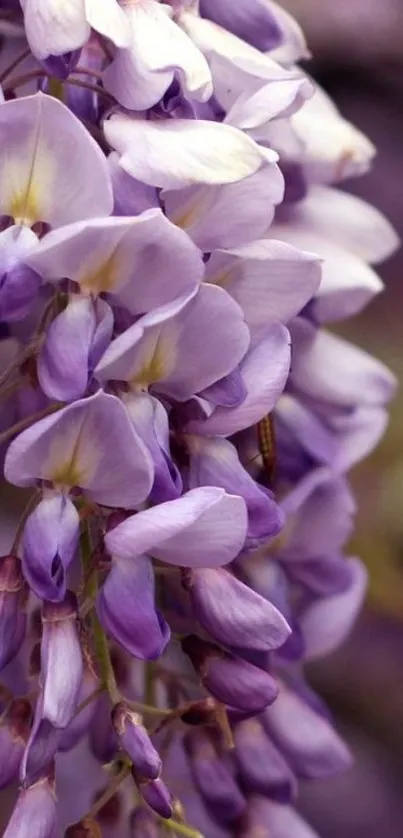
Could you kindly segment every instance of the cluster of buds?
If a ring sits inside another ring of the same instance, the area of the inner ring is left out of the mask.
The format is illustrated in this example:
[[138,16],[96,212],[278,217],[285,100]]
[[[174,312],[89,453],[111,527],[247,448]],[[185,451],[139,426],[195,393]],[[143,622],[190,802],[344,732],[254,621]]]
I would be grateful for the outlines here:
[[349,468],[372,449],[384,431],[395,379],[381,363],[330,332],[326,325],[358,313],[383,287],[370,265],[387,257],[398,245],[394,230],[376,210],[333,185],[367,170],[374,154],[373,144],[341,116],[333,104],[297,64],[309,54],[300,26],[273,0],[80,0],[3,0],[0,4],[0,398],[2,405],[0,437],[5,482],[21,489],[21,519],[15,528],[1,511],[0,530],[5,553],[0,562],[0,787],[19,786],[4,838],[158,838],[169,833],[190,838],[315,838],[294,807],[300,778],[315,781],[347,768],[351,757],[322,704],[304,681],[304,663],[332,651],[348,634],[365,594],[366,574],[360,560],[343,555],[356,509],[346,477]]

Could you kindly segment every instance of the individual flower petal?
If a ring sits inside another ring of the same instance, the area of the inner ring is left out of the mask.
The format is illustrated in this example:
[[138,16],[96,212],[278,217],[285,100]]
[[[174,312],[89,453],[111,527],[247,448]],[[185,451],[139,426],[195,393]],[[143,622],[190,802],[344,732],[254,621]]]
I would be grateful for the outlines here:
[[113,200],[107,162],[99,146],[80,122],[65,105],[53,97],[39,93],[32,96],[8,101],[0,105],[0,208],[2,213],[9,215],[19,224],[30,226],[40,221],[55,227],[96,215],[107,215],[111,212]]
[[249,800],[248,812],[245,821],[245,831],[240,831],[239,838],[248,838],[255,830],[259,830],[260,838],[287,838],[291,836],[295,838],[320,838],[300,816],[293,807],[275,802],[265,797],[256,795]]
[[332,424],[338,444],[332,463],[333,468],[340,472],[345,472],[357,463],[369,455],[382,437],[387,427],[389,419],[388,413],[383,407],[363,405],[358,407],[353,411],[344,416],[334,417]]
[[141,512],[129,518],[105,535],[105,544],[108,552],[124,559],[130,559],[149,551],[156,557],[167,563],[187,567],[218,567],[229,563],[240,551],[244,543],[246,532],[246,507],[242,498],[226,494],[224,490],[213,487],[192,489],[180,498]]
[[160,773],[162,765],[160,756],[154,747],[139,715],[132,711],[122,702],[115,706],[112,715],[112,721],[120,746],[127,754],[131,760],[137,776],[145,780],[156,780]]
[[118,398],[99,391],[94,396],[76,402],[36,423],[17,437],[8,448],[5,465],[5,474],[10,483],[21,486],[32,485],[36,479],[50,480],[57,486],[67,488],[78,486],[85,492],[86,496],[98,503],[117,507],[132,508],[145,499],[151,490],[153,479],[152,463],[144,445],[136,434],[124,406]]
[[231,126],[204,120],[169,119],[154,121],[135,116],[114,113],[104,124],[104,131],[107,142],[121,154],[120,164],[124,170],[146,184],[167,189],[177,189],[194,184],[224,184],[239,181],[255,173],[265,161],[264,150],[239,130]]
[[215,250],[206,266],[206,280],[222,287],[236,300],[243,310],[246,321],[251,330],[255,332],[269,323],[277,321],[285,323],[295,316],[314,295],[318,288],[321,280],[321,265],[318,257],[289,246],[281,241],[264,240],[229,250]]
[[306,658],[313,659],[328,654],[343,643],[350,631],[360,609],[366,592],[367,584],[367,573],[363,564],[357,559],[352,558],[347,561],[351,574],[350,584],[345,591],[329,596],[317,598],[303,610],[299,617],[299,621],[306,648]]
[[262,0],[240,0],[235,7],[230,0],[201,0],[200,5],[201,15],[215,22],[225,29],[230,31],[263,52],[269,51],[280,44],[282,39],[282,34],[270,4]]
[[[169,627],[156,607],[154,593],[155,583],[151,561],[148,557],[131,552],[131,558],[121,558],[113,560],[111,569],[98,595],[97,602],[97,609],[100,620],[110,635],[126,649],[130,654],[143,660],[154,660],[162,654],[170,638]],[[106,541],[118,530],[119,525],[106,536]]]
[[[157,325],[152,324],[147,328],[149,318],[138,321],[128,330],[114,340],[99,363],[96,372],[98,379],[102,381],[113,379],[129,381],[133,388],[152,388],[179,401],[185,401],[195,394],[231,372],[243,357],[249,345],[249,331],[244,322],[242,311],[224,290],[203,284],[195,297],[169,318]],[[206,343],[206,334],[211,337]],[[140,331],[144,324],[144,332]]]
[[57,838],[58,831],[57,826],[57,816],[56,799],[54,791],[54,781],[46,776],[29,787],[20,791],[17,802],[2,838],[26,838],[28,833],[36,838]]
[[[66,308],[50,323],[38,361],[38,378],[43,391],[50,398],[62,401],[71,401],[81,397],[85,392],[94,366],[102,355],[112,337],[113,325],[113,314],[109,305],[102,300],[95,300],[75,295],[70,300]],[[66,355],[70,361],[66,365]]]
[[291,76],[286,78],[264,84],[256,89],[246,89],[236,100],[226,115],[225,122],[247,132],[253,139],[264,144],[271,134],[271,120],[289,116],[292,112],[299,109],[305,100],[313,94],[314,88],[310,81],[302,75]]
[[288,802],[295,797],[296,789],[296,780],[286,760],[268,737],[261,723],[257,718],[242,720],[236,724],[233,732],[234,738],[236,759],[242,781],[249,792],[265,795],[282,803]]
[[339,337],[323,330],[317,330],[310,324],[293,323],[292,332],[294,350],[290,380],[293,387],[308,397],[325,401],[332,405],[352,408],[359,402],[364,405],[382,405],[390,400],[394,393],[396,384],[393,374],[381,363],[362,350]]
[[230,248],[254,241],[266,232],[274,216],[274,208],[284,197],[284,180],[280,169],[274,162],[270,164],[266,162],[257,172],[235,183],[218,186],[208,186],[190,187],[179,190],[162,192],[165,209],[170,219],[178,226],[184,229],[196,244],[205,252],[211,252],[218,248]]
[[24,263],[24,255],[36,247],[38,240],[36,235],[29,229],[25,227],[13,226],[3,231],[0,235],[0,321],[11,322],[21,320],[29,311],[30,307],[35,299],[41,283],[41,277],[33,270]]
[[172,20],[168,10],[153,0],[142,0],[133,4],[128,4],[123,6],[130,43],[127,49],[118,51],[104,73],[104,85],[126,109],[145,110],[155,105],[163,96],[174,79],[178,77],[186,96],[203,101],[209,99],[213,92],[211,76],[206,59],[189,38]]
[[333,188],[311,185],[305,201],[282,207],[279,218],[279,229],[291,228],[295,230],[314,233],[350,251],[364,261],[375,264],[389,257],[396,249],[399,243],[397,234],[386,218],[374,207],[356,196]]
[[166,819],[171,818],[173,812],[172,799],[169,791],[164,782],[160,778],[146,783],[138,782],[138,789],[141,796],[151,809],[161,817]]
[[141,314],[186,295],[190,296],[196,291],[203,274],[202,255],[185,234],[165,218],[160,209],[150,209],[133,218],[120,217],[98,218],[64,227],[45,236],[28,263],[47,280],[55,280],[66,277],[78,283],[82,291],[94,295],[106,292],[135,314]]
[[174,499],[181,495],[182,487],[181,474],[171,458],[169,440],[169,429],[168,416],[161,402],[147,393],[140,393],[130,394],[125,398],[125,404],[130,417],[137,432],[149,451],[154,465],[154,483],[149,497],[154,503],[158,503]]
[[263,713],[262,720],[265,728],[276,745],[286,758],[292,769],[300,776],[312,779],[320,779],[328,777],[349,767],[351,758],[347,747],[327,719],[318,713],[297,694],[284,686],[281,686],[276,702]]
[[242,815],[246,806],[246,801],[237,783],[230,765],[216,749],[208,734],[201,730],[193,730],[186,738],[185,742],[193,779],[198,790],[209,809],[213,811],[219,821],[230,824]]
[[41,674],[43,685],[43,704],[42,715],[58,728],[65,728],[70,722],[76,709],[83,673],[83,664],[81,648],[78,635],[77,618],[77,603],[74,595],[68,592],[63,602],[57,603],[44,603],[42,615],[43,631],[41,643]]
[[113,214],[116,216],[137,216],[145,210],[159,207],[159,201],[156,189],[140,182],[135,180],[132,176],[126,173],[119,164],[119,155],[115,152],[111,152],[107,159],[112,183],[114,202]]
[[[76,712],[69,724],[62,732],[58,747],[58,751],[67,751],[72,749],[82,737],[86,734],[97,711],[97,701],[95,696],[92,701],[88,703],[78,712]],[[100,685],[99,679],[95,674],[92,663],[85,654],[85,650],[83,649],[83,658],[84,670],[80,688],[77,699],[77,707],[85,703],[87,699],[94,694]]]
[[272,650],[282,645],[290,634],[289,626],[283,616],[272,604],[239,580],[225,569],[200,568],[191,571],[186,577],[186,587],[189,592],[193,612],[196,619],[213,638],[224,645],[245,649]]
[[27,624],[27,616],[26,609],[28,597],[28,589],[23,577],[19,558],[13,555],[8,555],[0,558],[0,671],[16,656],[24,640]]
[[275,700],[277,693],[277,684],[273,677],[267,672],[254,666],[245,660],[223,652],[217,647],[207,644],[195,636],[189,635],[182,642],[182,650],[189,656],[205,687],[211,694],[221,702],[248,713],[259,713]]
[[60,602],[65,597],[67,580],[67,571],[76,553],[79,535],[79,514],[70,499],[58,492],[44,497],[33,512],[29,516],[25,525],[23,541],[23,573],[29,585],[39,598],[43,598],[55,602]]
[[43,703],[43,696],[41,693],[36,704],[34,720],[26,747],[23,756],[20,768],[20,780],[25,785],[30,785],[40,779],[53,761],[56,755],[59,745],[62,733],[61,729],[55,727],[48,719],[44,718],[42,713]]
[[128,40],[124,15],[116,0],[105,0],[101,5],[93,0],[70,0],[62,6],[55,0],[22,0],[21,4],[24,11],[24,21],[27,38],[33,53],[38,59],[62,55],[83,46],[90,37],[91,27],[106,37],[119,47],[126,47]]
[[28,740],[32,713],[30,704],[27,699],[19,698],[11,701],[0,717],[0,750],[1,754],[0,769],[0,789],[2,789],[18,779],[20,765],[27,740]]
[[290,360],[290,342],[288,330],[282,325],[275,323],[260,333],[248,352],[241,365],[241,370],[248,392],[246,399],[240,406],[232,409],[218,407],[206,420],[191,420],[187,427],[187,432],[203,435],[219,435],[228,436],[257,423],[260,419],[271,411],[285,385],[289,370]]
[[377,274],[363,261],[353,253],[333,242],[331,233],[329,239],[317,234],[312,230],[300,230],[290,225],[276,225],[269,233],[281,238],[300,249],[316,251],[322,260],[322,280],[319,286],[315,297],[310,306],[310,311],[316,322],[321,323],[343,319],[357,313],[377,294],[382,291],[384,286]]
[[280,510],[270,493],[255,482],[241,464],[235,446],[228,441],[220,438],[187,436],[185,439],[190,457],[187,478],[188,487],[192,489],[201,486],[218,486],[233,494],[239,494],[246,502],[248,514],[248,531],[244,549],[253,550],[279,533],[283,525],[284,520]]

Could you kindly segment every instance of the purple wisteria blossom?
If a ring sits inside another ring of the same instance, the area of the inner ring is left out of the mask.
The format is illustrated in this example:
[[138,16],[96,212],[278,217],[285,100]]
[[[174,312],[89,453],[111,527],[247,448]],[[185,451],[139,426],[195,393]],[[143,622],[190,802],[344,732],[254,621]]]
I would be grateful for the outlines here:
[[346,473],[372,450],[383,432],[396,381],[383,364],[331,332],[331,324],[359,312],[383,287],[373,268],[398,246],[395,232],[377,210],[336,188],[338,181],[367,171],[375,152],[371,142],[349,123],[296,63],[309,55],[300,25],[273,0],[68,0],[9,0],[6,20],[16,28],[0,45],[0,358],[1,438],[4,480],[21,490],[23,512],[0,561],[0,732],[0,787],[21,784],[4,838],[162,838],[166,831],[192,838],[316,838],[295,808],[299,781],[323,780],[349,767],[351,758],[324,705],[305,682],[304,663],[329,653],[346,639],[365,595],[366,572],[358,557],[344,557],[356,510]]

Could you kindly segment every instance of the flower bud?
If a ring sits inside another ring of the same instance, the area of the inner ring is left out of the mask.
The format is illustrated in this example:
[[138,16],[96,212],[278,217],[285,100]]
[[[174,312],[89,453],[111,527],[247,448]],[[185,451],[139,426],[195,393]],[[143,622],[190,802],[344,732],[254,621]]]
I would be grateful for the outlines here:
[[32,713],[31,706],[28,700],[24,699],[14,699],[8,706],[0,718],[0,752],[1,756],[0,765],[0,789],[5,787],[17,778],[22,757],[29,735],[30,725]]
[[242,784],[249,792],[266,795],[282,803],[286,803],[293,799],[296,791],[296,780],[286,760],[277,748],[272,743],[258,719],[254,718],[239,722],[234,726],[233,733],[235,744],[235,755]]
[[18,653],[25,635],[27,623],[26,607],[28,596],[28,588],[23,577],[21,569],[21,563],[17,556],[10,555],[0,557],[0,671],[4,668]]
[[203,730],[194,730],[186,736],[185,745],[188,754],[194,780],[203,799],[218,820],[225,823],[230,823],[240,817],[244,811],[246,805],[245,800],[239,788],[233,773],[230,762],[225,754],[220,755],[217,751],[211,738]]
[[161,817],[167,819],[171,817],[173,812],[172,803],[172,799],[169,791],[164,782],[160,779],[152,780],[148,782],[144,783],[138,781],[135,771],[132,770],[132,775],[134,780],[138,786],[139,791],[143,799],[154,812]]
[[34,838],[54,838],[57,833],[57,822],[56,801],[53,776],[51,775],[42,778],[27,788],[23,788],[20,792],[14,809],[9,822],[2,838],[26,838],[30,836]]
[[194,635],[190,635],[182,641],[182,650],[189,656],[205,687],[213,696],[223,703],[240,710],[255,712],[260,712],[273,702],[276,697],[278,690],[275,680],[269,673],[254,666],[246,661],[228,654],[212,644],[207,643]]
[[141,717],[130,709],[123,701],[115,706],[112,712],[112,724],[117,735],[120,746],[126,751],[132,761],[135,772],[138,779],[154,780],[159,776],[162,764],[160,756],[154,747],[146,730],[142,723]]

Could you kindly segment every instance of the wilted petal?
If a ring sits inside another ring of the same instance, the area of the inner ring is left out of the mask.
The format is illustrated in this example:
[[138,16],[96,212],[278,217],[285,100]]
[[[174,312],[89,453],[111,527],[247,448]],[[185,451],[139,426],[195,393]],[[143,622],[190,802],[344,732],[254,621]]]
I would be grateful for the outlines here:
[[228,494],[222,489],[211,487],[193,489],[180,498],[141,512],[130,517],[105,536],[105,544],[109,552],[124,559],[130,559],[148,551],[166,563],[188,567],[215,567],[227,564],[240,552],[244,543],[246,532],[247,519],[245,503],[242,498]]
[[343,643],[350,631],[360,609],[366,592],[368,574],[363,564],[358,559],[352,558],[346,561],[351,573],[350,583],[346,590],[331,596],[321,597],[316,599],[304,609],[299,617],[299,621],[306,648],[306,658],[313,659],[328,654]]
[[144,445],[136,434],[126,410],[118,398],[99,391],[93,396],[76,402],[33,425],[14,440],[7,451],[5,467],[5,475],[10,482],[20,486],[31,485],[37,479],[46,479],[61,487],[79,486],[90,499],[102,504],[126,508],[132,508],[145,499],[151,489],[153,480],[152,463]]
[[190,433],[205,435],[217,435],[228,436],[255,424],[272,410],[285,385],[289,371],[290,361],[290,339],[288,330],[283,326],[277,323],[260,333],[257,340],[251,347],[241,365],[241,370],[248,392],[246,399],[240,406],[232,409],[218,407],[206,420],[193,420],[189,422],[187,429]]
[[160,773],[162,765],[160,756],[154,747],[139,715],[132,711],[122,702],[114,707],[112,715],[112,722],[119,741],[120,747],[124,750],[131,760],[137,777],[146,780],[156,780]]
[[28,590],[22,574],[20,558],[11,555],[0,557],[0,671],[17,655],[25,636],[27,624],[27,616],[26,609],[28,597]]
[[226,646],[238,647],[242,649],[272,650],[282,645],[290,634],[289,626],[283,616],[272,604],[239,580],[225,569],[200,568],[191,571],[186,577],[186,587],[189,592],[193,612],[196,619],[214,639]]
[[[131,558],[113,560],[111,569],[98,595],[97,602],[97,610],[100,619],[107,632],[132,655],[143,660],[154,660],[162,654],[170,638],[170,629],[156,607],[154,594],[155,582],[151,561],[147,556],[137,555],[132,551]],[[107,534],[106,540],[110,539],[119,527]]]
[[122,114],[113,114],[104,124],[104,131],[107,142],[121,154],[120,164],[125,171],[147,184],[167,189],[177,189],[194,184],[224,184],[239,181],[255,173],[265,161],[264,150],[242,132],[231,126],[204,120],[170,119],[155,121]]
[[24,575],[30,586],[37,596],[55,602],[61,601],[65,597],[67,572],[77,550],[79,534],[79,517],[76,509],[69,498],[61,494],[51,494],[43,498],[35,509],[29,516],[25,525],[23,543],[23,569]]
[[271,707],[266,709],[262,718],[265,728],[294,771],[300,776],[312,779],[321,779],[332,775],[349,767],[351,758],[347,747],[327,719],[317,712],[296,693],[282,685],[276,701]]
[[130,43],[126,50],[118,50],[113,60],[104,73],[104,85],[126,109],[145,110],[150,108],[160,100],[175,78],[179,77],[181,85],[188,97],[205,101],[212,95],[212,80],[206,59],[189,38],[176,24],[171,18],[168,9],[162,7],[154,0],[140,0],[140,2],[123,6]]
[[33,838],[57,838],[58,831],[57,826],[57,818],[56,799],[54,791],[54,783],[52,779],[45,777],[27,788],[20,791],[15,808],[5,830],[3,838],[27,838],[28,833]]
[[78,283],[83,292],[95,295],[106,292],[134,313],[141,314],[185,295],[195,293],[203,274],[202,255],[185,233],[177,228],[162,213],[160,209],[150,209],[133,218],[120,217],[98,218],[64,227],[45,236],[39,246],[29,260],[29,264],[49,281],[66,277]]
[[258,171],[235,183],[218,186],[204,186],[183,188],[179,191],[163,191],[162,196],[168,217],[177,225],[185,230],[195,243],[205,252],[210,252],[218,248],[230,248],[253,241],[266,232],[273,218],[275,205],[281,202],[284,192],[284,177],[275,162],[270,164],[266,162]]
[[261,240],[252,244],[228,250],[218,250],[213,253],[206,267],[206,281],[222,286],[236,300],[243,310],[247,324],[253,332],[275,321],[286,322],[299,313],[306,303],[314,296],[321,280],[321,265],[318,257],[292,247],[281,241]]
[[31,706],[28,700],[24,699],[13,699],[0,717],[0,751],[1,755],[0,766],[0,789],[3,789],[11,783],[18,779],[20,765],[25,747],[29,734],[32,713]]
[[32,96],[8,101],[0,105],[0,210],[14,219],[16,223],[31,226],[36,222],[43,221],[55,227],[93,216],[107,215],[112,211],[113,198],[106,158],[87,130],[65,105],[53,97],[39,93]]
[[270,740],[259,720],[255,718],[242,721],[236,724],[234,729],[235,753],[241,778],[249,792],[262,794],[283,803],[290,801],[296,794],[296,780],[286,760]]

